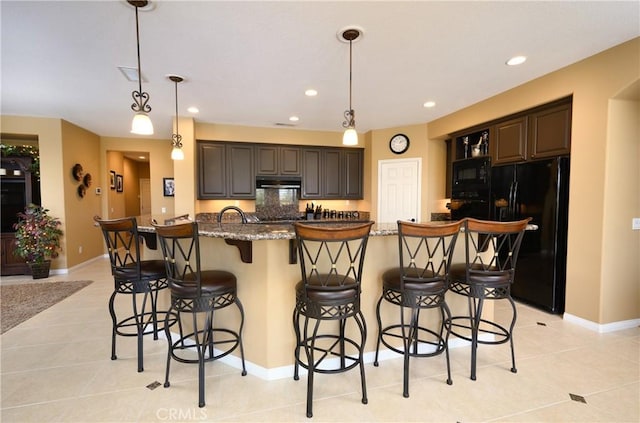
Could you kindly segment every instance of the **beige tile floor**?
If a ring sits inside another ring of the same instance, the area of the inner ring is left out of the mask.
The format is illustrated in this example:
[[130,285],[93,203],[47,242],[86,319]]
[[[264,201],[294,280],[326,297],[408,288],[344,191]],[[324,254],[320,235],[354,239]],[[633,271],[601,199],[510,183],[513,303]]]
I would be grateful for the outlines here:
[[[252,375],[240,377],[240,371],[220,362],[208,363],[206,370],[206,408],[197,408],[197,374],[195,365],[172,363],[171,388],[148,389],[147,385],[164,379],[166,341],[145,339],[145,372],[136,373],[135,341],[130,338],[118,338],[118,360],[110,361],[110,320],[106,307],[112,284],[107,259],[100,259],[69,274],[49,277],[46,281],[90,279],[94,283],[1,336],[1,422],[158,422],[193,421],[266,422],[310,421],[305,416],[305,376],[297,382],[290,378],[266,382]],[[480,346],[478,378],[472,382],[468,376],[470,353],[468,346],[451,349],[453,386],[446,385],[444,356],[411,361],[410,398],[402,398],[402,360],[395,358],[381,362],[379,368],[367,363],[366,370],[369,404],[363,405],[360,400],[359,375],[357,371],[336,375],[317,375],[313,422],[358,422],[530,422],[534,421],[581,422],[640,422],[640,328],[599,334],[564,321],[558,317],[518,304],[519,316],[515,333],[518,374],[511,373],[508,346]],[[6,277],[1,283],[29,283],[28,277]],[[582,395],[587,403],[571,401],[570,394]],[[506,316],[507,308],[496,306],[496,315]],[[369,322],[370,336],[375,336],[375,322]]]

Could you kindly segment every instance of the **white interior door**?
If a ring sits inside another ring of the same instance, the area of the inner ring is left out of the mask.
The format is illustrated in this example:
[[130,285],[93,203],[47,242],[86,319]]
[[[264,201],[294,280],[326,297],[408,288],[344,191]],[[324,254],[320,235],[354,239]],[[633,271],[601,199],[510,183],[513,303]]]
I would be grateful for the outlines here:
[[151,214],[151,202],[150,183],[150,179],[139,179],[140,187],[140,215],[147,215]]
[[393,223],[399,220],[404,220],[420,222],[421,176],[421,158],[412,158],[408,159],[380,160],[378,167],[378,206],[377,221],[381,223]]

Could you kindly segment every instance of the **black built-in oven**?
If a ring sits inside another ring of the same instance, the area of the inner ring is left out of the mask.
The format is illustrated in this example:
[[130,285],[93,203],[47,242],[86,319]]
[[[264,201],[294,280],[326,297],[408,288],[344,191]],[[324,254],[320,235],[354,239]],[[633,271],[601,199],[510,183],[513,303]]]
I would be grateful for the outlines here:
[[451,211],[452,219],[457,220],[466,217],[473,217],[481,219],[489,219],[491,209],[490,205],[491,169],[491,161],[489,156],[483,156],[453,161],[452,169]]

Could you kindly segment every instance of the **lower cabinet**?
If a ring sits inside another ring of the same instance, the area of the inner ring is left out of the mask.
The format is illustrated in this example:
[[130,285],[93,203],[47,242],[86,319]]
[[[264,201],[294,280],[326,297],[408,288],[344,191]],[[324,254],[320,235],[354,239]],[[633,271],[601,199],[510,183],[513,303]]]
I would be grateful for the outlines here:
[[24,259],[15,255],[14,253],[15,247],[15,233],[1,233],[1,257],[0,268],[2,276],[13,275],[29,274],[30,270]]

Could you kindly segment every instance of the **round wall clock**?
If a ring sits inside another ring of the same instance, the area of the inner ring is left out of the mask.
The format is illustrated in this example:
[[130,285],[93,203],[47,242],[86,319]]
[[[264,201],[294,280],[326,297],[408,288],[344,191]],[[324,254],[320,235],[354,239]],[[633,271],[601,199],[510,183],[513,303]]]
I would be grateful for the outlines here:
[[389,147],[392,152],[396,154],[401,154],[407,151],[409,147],[410,142],[408,137],[404,134],[397,134],[390,138]]

